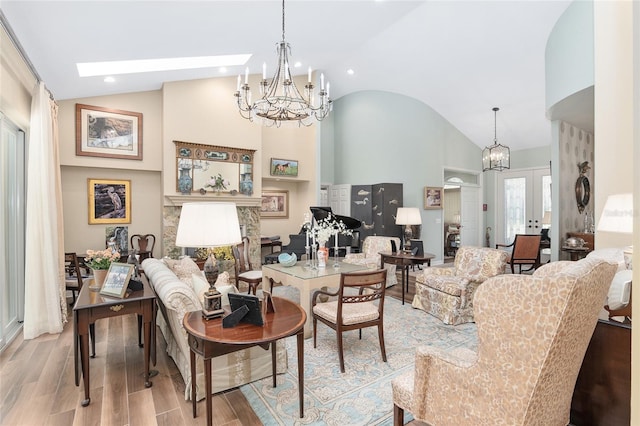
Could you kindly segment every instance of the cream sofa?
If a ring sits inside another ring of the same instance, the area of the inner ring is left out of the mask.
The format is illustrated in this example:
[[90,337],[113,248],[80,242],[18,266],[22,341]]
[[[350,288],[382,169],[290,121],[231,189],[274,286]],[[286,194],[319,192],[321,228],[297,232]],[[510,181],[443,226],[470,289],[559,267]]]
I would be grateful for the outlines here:
[[[157,323],[167,344],[167,352],[175,362],[185,382],[185,399],[189,400],[191,396],[191,378],[189,361],[190,353],[187,338],[187,334],[182,325],[183,316],[188,312],[202,310],[202,305],[197,294],[198,284],[194,278],[194,274],[202,278],[202,274],[192,259],[186,258],[180,261],[170,261],[171,267],[163,260],[150,258],[143,261],[142,268],[158,298],[161,313],[157,317]],[[271,375],[271,350],[265,350],[260,347],[255,347],[218,357],[212,360],[212,394],[245,384]],[[202,359],[196,355],[196,401],[205,398],[204,389],[204,376]],[[286,350],[282,341],[277,341],[277,373],[284,373],[287,368]],[[222,284],[220,278],[215,287],[222,288]],[[227,285],[221,292],[236,287]],[[229,277],[226,272],[221,277]]]
[[[370,269],[376,269],[380,268],[380,252],[392,252],[392,246],[391,241],[395,241],[396,250],[402,249],[400,239],[396,237],[380,236],[369,236],[364,239],[361,253],[350,253],[346,255],[344,262],[354,264],[365,265]],[[396,265],[390,264],[383,265],[387,271],[387,280],[386,287],[394,286],[397,282],[396,271]]]

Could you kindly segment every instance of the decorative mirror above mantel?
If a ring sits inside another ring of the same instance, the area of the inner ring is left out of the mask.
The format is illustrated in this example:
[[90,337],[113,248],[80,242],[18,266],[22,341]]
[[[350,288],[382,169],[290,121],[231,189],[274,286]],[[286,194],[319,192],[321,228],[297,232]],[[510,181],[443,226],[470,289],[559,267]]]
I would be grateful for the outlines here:
[[207,192],[227,193],[232,195],[239,194],[249,196],[253,195],[253,162],[255,150],[201,144],[179,141],[174,141],[176,148],[176,189],[183,194],[189,194],[193,192],[199,192],[203,194]]

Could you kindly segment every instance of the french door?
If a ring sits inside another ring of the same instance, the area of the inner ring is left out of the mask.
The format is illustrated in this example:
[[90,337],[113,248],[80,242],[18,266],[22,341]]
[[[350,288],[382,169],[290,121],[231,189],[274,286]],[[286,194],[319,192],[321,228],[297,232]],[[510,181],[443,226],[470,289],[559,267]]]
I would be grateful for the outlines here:
[[0,352],[20,330],[24,314],[24,252],[25,226],[24,222],[25,212],[25,133],[19,129],[0,112],[0,191],[2,195],[0,203]]
[[540,234],[542,226],[542,221],[545,211],[551,211],[551,176],[549,167],[536,169],[517,170],[502,172],[498,175],[497,188],[497,212],[496,225],[497,229],[496,236],[496,243],[511,244],[517,234]]

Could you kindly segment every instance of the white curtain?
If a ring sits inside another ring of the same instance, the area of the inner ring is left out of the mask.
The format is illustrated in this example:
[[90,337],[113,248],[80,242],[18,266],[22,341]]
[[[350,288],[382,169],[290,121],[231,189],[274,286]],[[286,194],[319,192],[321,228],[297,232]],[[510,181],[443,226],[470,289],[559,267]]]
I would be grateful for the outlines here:
[[32,339],[44,333],[58,333],[62,331],[67,312],[65,295],[64,266],[62,199],[58,143],[57,106],[46,89],[44,83],[40,82],[32,98],[30,131],[28,144],[27,175],[26,238],[24,339]]

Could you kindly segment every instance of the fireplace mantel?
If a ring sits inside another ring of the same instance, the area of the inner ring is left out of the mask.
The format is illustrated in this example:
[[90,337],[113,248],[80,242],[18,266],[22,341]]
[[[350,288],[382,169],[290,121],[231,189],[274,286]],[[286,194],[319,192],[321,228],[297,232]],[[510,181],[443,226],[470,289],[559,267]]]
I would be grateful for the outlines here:
[[183,203],[192,202],[232,202],[241,207],[259,207],[261,204],[261,197],[251,197],[239,195],[234,196],[228,195],[168,195],[164,197],[166,200],[165,205],[170,206],[182,206]]

